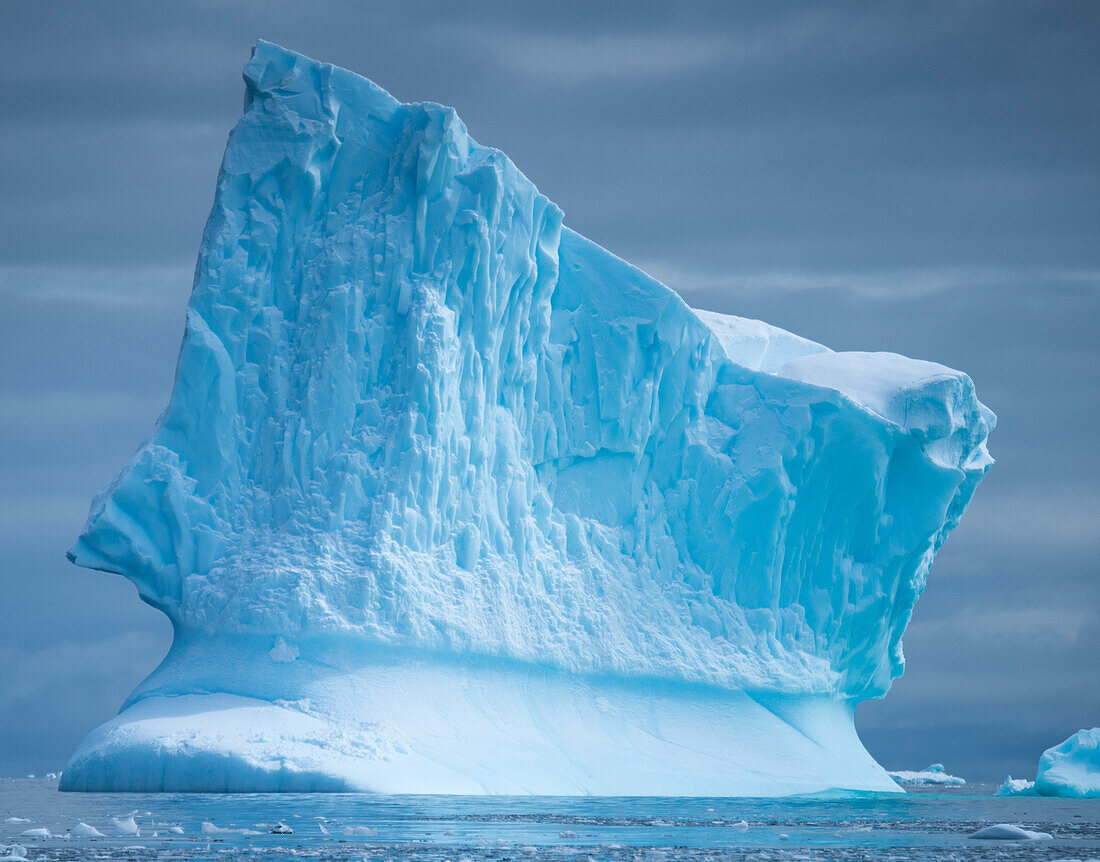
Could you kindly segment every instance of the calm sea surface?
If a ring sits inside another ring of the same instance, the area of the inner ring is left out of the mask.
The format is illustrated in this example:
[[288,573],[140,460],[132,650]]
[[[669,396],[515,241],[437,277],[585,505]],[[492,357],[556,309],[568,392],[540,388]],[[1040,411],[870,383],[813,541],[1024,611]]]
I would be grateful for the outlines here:
[[[36,860],[249,860],[286,859],[353,860],[645,860],[960,860],[1100,860],[1100,801],[994,797],[988,785],[943,792],[870,795],[839,794],[779,799],[489,797],[324,795],[84,794],[58,792],[56,782],[42,779],[0,780],[0,854]],[[994,823],[1010,823],[1054,835],[1051,841],[1008,842],[968,840],[969,833]],[[132,814],[141,836],[115,836],[114,819]],[[66,833],[83,820],[109,837],[80,839]],[[45,828],[50,838],[23,836],[24,830]],[[292,835],[269,833],[281,821],[294,830]],[[260,834],[216,833],[211,828],[249,830]]]

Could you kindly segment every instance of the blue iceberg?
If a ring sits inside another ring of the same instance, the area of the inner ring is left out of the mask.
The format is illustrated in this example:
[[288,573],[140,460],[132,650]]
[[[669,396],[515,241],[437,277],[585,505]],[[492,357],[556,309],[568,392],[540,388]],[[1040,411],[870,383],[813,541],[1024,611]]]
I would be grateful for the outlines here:
[[897,790],[857,739],[851,715],[858,701],[883,696],[904,667],[901,639],[932,562],[992,462],[984,443],[995,421],[964,373],[891,354],[839,353],[761,322],[690,309],[675,292],[563,225],[561,212],[500,152],[474,142],[453,110],[431,103],[403,104],[364,78],[260,41],[245,70],[246,110],[229,140],[201,247],[171,402],[128,466],[94,499],[86,528],[69,555],[78,565],[125,575],[175,626],[172,650],[113,719],[87,736],[63,774],[67,790],[769,795],[837,788]]
[[1008,776],[996,792],[1000,796],[1038,796],[1100,798],[1100,727],[1079,731],[1060,744],[1047,749],[1040,758],[1035,780],[1017,779]]
[[1080,797],[1100,797],[1100,727],[1079,731],[1060,744],[1047,749],[1040,759],[1033,788],[1037,794],[1045,796]]

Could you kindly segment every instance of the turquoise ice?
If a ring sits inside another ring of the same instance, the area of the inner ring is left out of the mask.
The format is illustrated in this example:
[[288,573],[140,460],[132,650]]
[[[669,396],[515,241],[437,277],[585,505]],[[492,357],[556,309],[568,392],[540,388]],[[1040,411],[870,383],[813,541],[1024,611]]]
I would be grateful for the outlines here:
[[453,110],[431,103],[403,104],[364,78],[260,41],[246,70],[246,111],[230,137],[200,252],[172,399],[150,437],[96,501],[70,556],[79,565],[123,574],[174,623],[175,643],[164,663],[132,694],[118,717],[89,735],[63,774],[67,789],[774,794],[833,788],[896,788],[860,745],[851,722],[855,703],[885,694],[904,666],[901,639],[932,562],[992,462],[984,443],[995,422],[965,373],[892,354],[838,353],[764,323],[691,309],[675,292],[563,225],[562,214],[501,152],[475,143]]
[[1100,797],[1100,727],[1079,731],[1060,744],[1044,751],[1038,766],[1034,786],[1035,793],[1046,796],[1087,797]]

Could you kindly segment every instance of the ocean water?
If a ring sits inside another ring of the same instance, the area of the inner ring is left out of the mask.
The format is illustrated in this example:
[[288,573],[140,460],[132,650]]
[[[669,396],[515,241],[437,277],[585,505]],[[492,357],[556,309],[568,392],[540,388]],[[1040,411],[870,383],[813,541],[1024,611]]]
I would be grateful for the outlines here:
[[[1100,801],[994,796],[992,786],[900,794],[830,794],[778,799],[713,798],[595,798],[233,794],[83,794],[58,792],[56,782],[44,779],[0,779],[0,858],[13,853],[31,860],[372,860],[638,860],[642,862],[685,860],[1100,860]],[[1053,840],[1020,842],[976,841],[966,836],[984,826],[1005,822],[1052,834]],[[133,814],[141,837],[114,836],[113,818]],[[65,833],[82,820],[110,836],[92,839],[69,837]],[[203,821],[222,829],[247,829],[259,834],[204,834]],[[23,837],[24,830],[46,827],[52,838]],[[295,830],[292,835],[270,834],[271,827],[281,821]],[[170,826],[182,827],[183,835],[169,833]]]

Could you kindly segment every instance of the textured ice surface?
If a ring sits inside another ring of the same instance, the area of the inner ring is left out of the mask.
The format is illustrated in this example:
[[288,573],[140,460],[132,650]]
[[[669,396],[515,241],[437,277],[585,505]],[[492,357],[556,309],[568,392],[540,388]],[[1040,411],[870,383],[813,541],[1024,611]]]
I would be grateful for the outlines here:
[[944,766],[938,763],[931,765],[920,771],[910,771],[906,770],[890,771],[888,775],[900,784],[924,785],[961,786],[967,784],[963,778],[946,773]]
[[1036,793],[1047,796],[1086,797],[1100,797],[1100,727],[1081,730],[1059,745],[1046,750],[1039,761],[1034,787]]
[[838,353],[763,323],[690,309],[673,291],[562,225],[562,214],[499,152],[474,142],[453,110],[430,103],[402,104],[364,78],[261,42],[246,69],[246,112],[230,137],[200,253],[171,403],[131,462],[97,498],[71,557],[79,565],[125,574],[175,625],[173,650],[112,721],[89,736],[63,774],[65,789],[355,789],[464,792],[779,793],[835,787],[894,788],[856,739],[850,713],[857,701],[884,694],[903,667],[901,637],[932,561],[991,463],[984,441],[994,422],[965,373],[891,354]]
[[999,787],[996,792],[996,796],[1033,796],[1037,795],[1034,789],[1034,782],[1026,779],[1016,779],[1009,775]]

